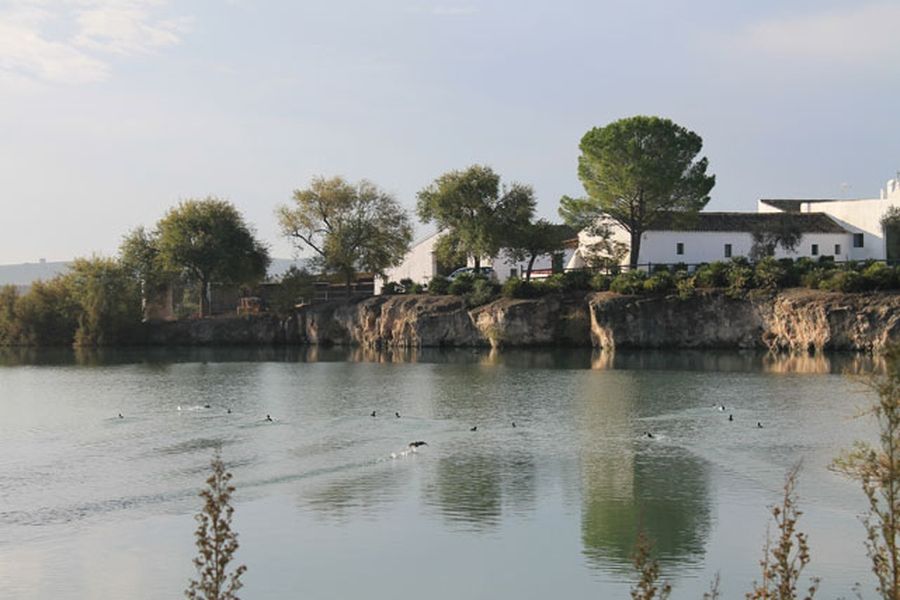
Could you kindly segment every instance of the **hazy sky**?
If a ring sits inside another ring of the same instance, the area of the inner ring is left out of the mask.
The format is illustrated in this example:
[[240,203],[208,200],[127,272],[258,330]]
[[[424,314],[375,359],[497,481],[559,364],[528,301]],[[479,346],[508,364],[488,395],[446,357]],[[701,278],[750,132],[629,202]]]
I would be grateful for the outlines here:
[[123,233],[140,224],[152,225],[177,200],[214,194],[235,202],[277,256],[290,256],[291,246],[279,237],[273,209],[316,174],[372,179],[412,209],[416,191],[444,171],[482,162],[493,166],[505,179],[534,185],[541,215],[555,217],[559,196],[582,193],[576,174],[579,138],[588,128],[634,114],[661,114],[701,134],[717,183],[709,210],[754,209],[758,197],[823,196],[873,196],[900,166],[900,1],[836,0],[629,0],[434,0],[0,0],[0,263],[68,259],[74,256],[114,252]]

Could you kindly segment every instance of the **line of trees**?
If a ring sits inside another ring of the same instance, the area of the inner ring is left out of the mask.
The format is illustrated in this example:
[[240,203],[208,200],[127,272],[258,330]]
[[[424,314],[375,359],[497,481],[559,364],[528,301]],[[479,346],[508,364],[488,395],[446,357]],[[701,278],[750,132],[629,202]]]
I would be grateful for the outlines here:
[[[0,344],[67,344],[98,345],[124,342],[137,325],[147,304],[175,285],[191,291],[196,301],[196,315],[208,316],[210,285],[223,284],[251,287],[265,278],[270,261],[269,251],[233,204],[214,197],[184,200],[168,211],[150,230],[139,226],[124,237],[117,257],[78,259],[68,273],[49,281],[35,283],[25,295],[9,287],[0,291]],[[703,145],[699,136],[667,120],[654,117],[635,117],[590,130],[582,139],[578,173],[588,195],[584,199],[562,198],[559,212],[567,223],[596,233],[614,221],[631,233],[632,263],[637,260],[641,235],[661,214],[676,211],[688,216],[705,205],[715,177],[706,175],[707,159],[696,157]],[[476,165],[442,174],[417,194],[416,216],[444,232],[435,249],[440,263],[459,267],[473,259],[477,273],[483,258],[504,254],[509,258],[527,263],[523,278],[529,281],[536,258],[560,251],[570,229],[535,217],[536,198],[532,187],[520,183],[502,184],[500,176],[487,166]],[[313,253],[312,267],[319,273],[340,278],[349,289],[360,271],[384,278],[389,269],[400,264],[409,250],[413,232],[411,216],[394,197],[366,179],[354,184],[339,177],[317,177],[305,188],[294,191],[291,204],[276,208],[282,234],[300,250]],[[294,288],[311,286],[309,273],[293,273]],[[290,298],[281,303],[291,308]]]

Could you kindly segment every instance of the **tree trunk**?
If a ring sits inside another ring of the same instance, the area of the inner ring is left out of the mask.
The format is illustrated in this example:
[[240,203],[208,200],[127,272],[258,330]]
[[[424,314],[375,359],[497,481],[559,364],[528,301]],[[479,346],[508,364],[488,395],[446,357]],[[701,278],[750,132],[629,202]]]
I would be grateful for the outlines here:
[[481,261],[481,257],[479,253],[474,256],[474,264],[475,274],[478,275],[480,274]]
[[347,273],[345,276],[346,293],[348,299],[352,297],[352,274]]
[[631,231],[631,243],[629,265],[632,270],[637,268],[639,259],[642,233],[641,231]]
[[529,262],[527,267],[525,280],[530,281],[534,263],[538,255],[531,255]]
[[209,282],[207,278],[202,278],[200,285],[199,317],[203,318],[209,315],[210,310],[208,293],[209,289]]

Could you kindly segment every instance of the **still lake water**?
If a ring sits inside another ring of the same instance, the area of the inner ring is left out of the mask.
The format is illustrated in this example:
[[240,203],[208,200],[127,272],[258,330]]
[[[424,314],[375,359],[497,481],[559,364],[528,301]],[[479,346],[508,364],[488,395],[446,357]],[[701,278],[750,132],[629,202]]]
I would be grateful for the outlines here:
[[[872,423],[852,417],[872,400],[871,392],[841,371],[866,369],[856,359],[824,358],[791,361],[737,353],[644,353],[427,351],[396,355],[346,351],[232,349],[75,354],[68,352],[0,352],[0,598],[176,598],[192,575],[194,517],[213,448],[219,444],[237,485],[234,526],[240,537],[238,560],[248,566],[242,598],[369,599],[422,597],[442,599],[627,598],[632,576],[629,555],[639,527],[653,539],[675,598],[698,598],[718,570],[725,598],[742,598],[756,576],[770,507],[777,499],[787,468],[801,460],[801,529],[809,533],[813,560],[806,573],[823,578],[823,597],[848,596],[857,580],[872,588],[858,515],[865,506],[857,486],[826,470],[830,460],[855,439],[872,437]],[[416,454],[402,452],[413,439],[429,442]]]

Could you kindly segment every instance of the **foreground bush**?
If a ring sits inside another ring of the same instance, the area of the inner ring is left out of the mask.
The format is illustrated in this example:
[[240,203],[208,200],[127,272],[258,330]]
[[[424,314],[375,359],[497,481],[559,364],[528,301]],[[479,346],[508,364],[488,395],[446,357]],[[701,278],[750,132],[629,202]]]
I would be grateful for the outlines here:
[[644,290],[643,285],[646,275],[642,272],[636,270],[632,270],[618,275],[613,279],[610,285],[610,291],[622,294],[628,294],[632,295],[639,294]]

